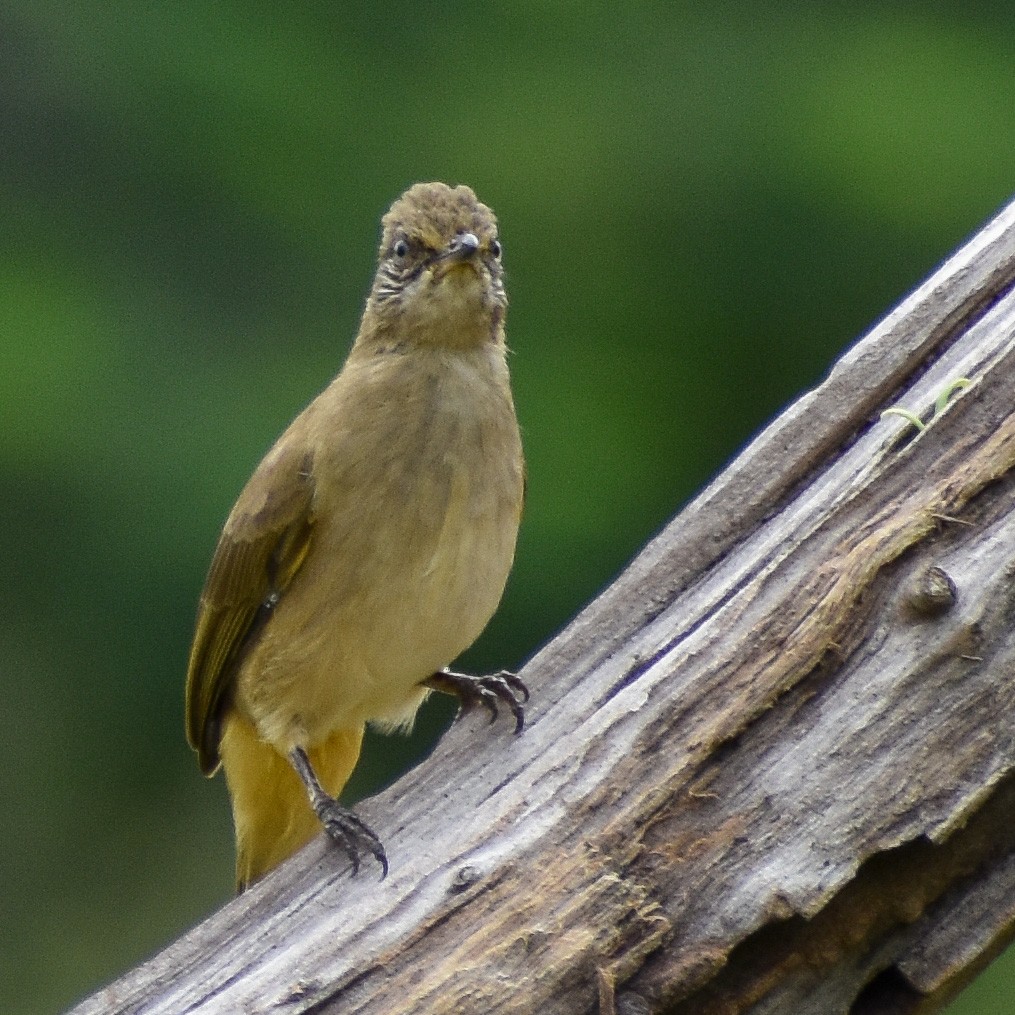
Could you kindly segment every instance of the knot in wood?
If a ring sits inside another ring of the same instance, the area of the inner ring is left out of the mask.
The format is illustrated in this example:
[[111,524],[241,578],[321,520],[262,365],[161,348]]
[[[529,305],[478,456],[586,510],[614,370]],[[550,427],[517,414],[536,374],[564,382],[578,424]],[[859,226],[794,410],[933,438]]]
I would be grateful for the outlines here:
[[930,565],[919,572],[907,593],[906,602],[911,611],[922,617],[937,617],[947,612],[957,603],[957,589],[951,577],[939,565]]

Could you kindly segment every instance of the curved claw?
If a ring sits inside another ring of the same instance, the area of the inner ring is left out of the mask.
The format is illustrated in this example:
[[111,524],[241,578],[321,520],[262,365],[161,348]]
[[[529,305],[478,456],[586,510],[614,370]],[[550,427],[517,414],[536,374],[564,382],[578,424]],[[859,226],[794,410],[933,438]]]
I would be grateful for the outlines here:
[[306,787],[312,807],[329,836],[348,856],[351,862],[353,876],[358,873],[362,852],[368,852],[380,863],[382,870],[382,881],[388,874],[388,863],[384,849],[379,839],[369,826],[352,811],[342,806],[323,789],[304,749],[296,746],[289,752],[289,760]]
[[513,672],[506,670],[501,670],[493,677],[504,682],[510,687],[511,691],[520,696],[523,702],[528,702],[530,698],[530,693],[524,682]]
[[369,852],[382,867],[382,881],[388,874],[388,861],[382,844],[370,827],[352,811],[339,805],[335,799],[326,796],[323,800],[314,801],[315,810],[325,830],[334,842],[342,848],[349,858],[352,866],[351,875],[355,876],[359,870],[361,856],[363,851]]
[[498,703],[502,703],[508,707],[515,719],[515,734],[520,733],[524,726],[524,712],[523,703],[529,700],[530,695],[526,686],[517,675],[505,670],[486,676],[472,676],[444,669],[422,682],[432,689],[458,697],[460,704],[459,718],[480,705],[489,710],[492,724],[498,716]]

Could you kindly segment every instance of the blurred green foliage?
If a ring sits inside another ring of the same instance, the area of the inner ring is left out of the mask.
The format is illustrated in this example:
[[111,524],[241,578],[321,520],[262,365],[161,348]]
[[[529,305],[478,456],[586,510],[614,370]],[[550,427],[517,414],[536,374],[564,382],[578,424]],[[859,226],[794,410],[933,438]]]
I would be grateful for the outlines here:
[[[519,664],[573,615],[748,438],[1007,199],[1012,189],[1015,106],[1010,102],[1014,21],[1009,4],[487,3],[372,4],[118,3],[34,1],[0,8],[0,481],[2,764],[3,935],[0,1010],[55,1011],[155,951],[231,895],[232,835],[223,784],[202,781],[182,734],[182,683],[197,597],[222,519],[261,453],[342,362],[372,274],[379,215],[411,181],[469,182],[500,216],[506,249],[515,389],[529,457],[530,492],[514,576],[501,612],[465,663],[478,669]],[[373,792],[425,750],[449,719],[448,707],[429,703],[412,741],[374,738],[350,793]],[[1012,1011],[1001,962],[954,1006],[955,1013]]]

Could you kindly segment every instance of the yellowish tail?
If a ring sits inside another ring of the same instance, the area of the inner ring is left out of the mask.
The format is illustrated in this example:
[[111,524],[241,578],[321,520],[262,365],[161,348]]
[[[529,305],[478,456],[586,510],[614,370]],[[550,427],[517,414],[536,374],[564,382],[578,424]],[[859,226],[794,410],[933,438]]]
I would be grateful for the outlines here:
[[[271,746],[259,739],[251,723],[234,712],[226,716],[219,749],[232,803],[236,840],[236,878],[239,891],[258,880],[322,831],[322,827],[309,802],[307,791],[288,760]],[[359,757],[363,733],[361,728],[335,731],[325,742],[307,752],[324,790],[336,797],[348,781]]]

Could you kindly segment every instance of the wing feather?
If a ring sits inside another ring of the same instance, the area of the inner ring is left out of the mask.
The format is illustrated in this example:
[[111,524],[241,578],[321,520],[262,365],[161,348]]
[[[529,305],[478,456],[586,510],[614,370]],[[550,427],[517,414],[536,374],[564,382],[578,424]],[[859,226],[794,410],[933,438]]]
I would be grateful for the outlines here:
[[186,720],[188,741],[198,753],[201,770],[210,775],[217,769],[221,718],[239,662],[262,631],[278,601],[298,571],[309,550],[313,527],[312,505],[314,490],[312,454],[291,437],[291,432],[284,436],[250,479],[227,520],[214,555],[199,603],[195,634],[189,661],[186,696]]

